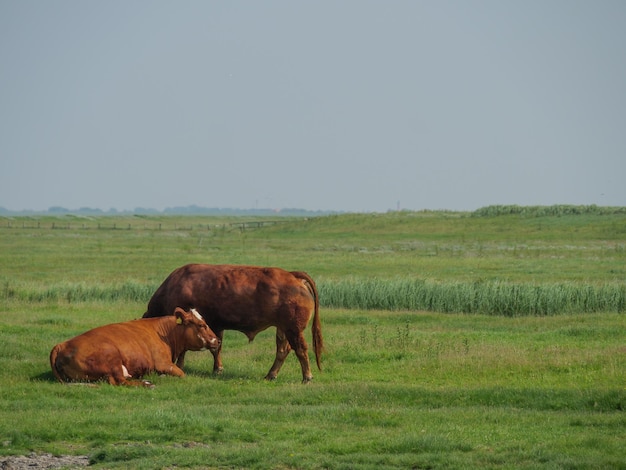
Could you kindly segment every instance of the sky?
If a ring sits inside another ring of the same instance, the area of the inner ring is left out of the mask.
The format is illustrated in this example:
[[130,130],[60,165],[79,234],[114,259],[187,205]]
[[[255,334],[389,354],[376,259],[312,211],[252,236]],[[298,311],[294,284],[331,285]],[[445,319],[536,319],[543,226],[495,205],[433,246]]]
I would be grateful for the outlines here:
[[125,210],[186,206],[380,212],[391,210],[471,210],[494,204],[544,205],[565,204],[626,205],[626,3],[622,0],[474,0],[208,1],[69,1],[0,0],[0,206],[10,210],[45,210],[52,206]]

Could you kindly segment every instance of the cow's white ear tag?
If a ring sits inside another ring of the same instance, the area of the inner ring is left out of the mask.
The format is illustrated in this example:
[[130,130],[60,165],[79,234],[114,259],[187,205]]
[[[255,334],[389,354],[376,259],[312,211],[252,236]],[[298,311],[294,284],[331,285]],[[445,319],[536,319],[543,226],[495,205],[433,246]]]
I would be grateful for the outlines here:
[[180,325],[184,322],[182,320],[179,316],[176,321],[177,324]]

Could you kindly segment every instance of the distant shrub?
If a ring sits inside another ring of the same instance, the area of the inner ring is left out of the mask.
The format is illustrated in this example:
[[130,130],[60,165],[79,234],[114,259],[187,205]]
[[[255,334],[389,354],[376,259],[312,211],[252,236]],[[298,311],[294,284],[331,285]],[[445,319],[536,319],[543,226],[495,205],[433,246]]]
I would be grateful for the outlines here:
[[591,205],[562,205],[540,206],[499,205],[492,205],[478,209],[471,213],[472,217],[493,217],[507,215],[518,215],[528,217],[560,216],[569,215],[603,215],[626,214],[626,207],[614,207]]

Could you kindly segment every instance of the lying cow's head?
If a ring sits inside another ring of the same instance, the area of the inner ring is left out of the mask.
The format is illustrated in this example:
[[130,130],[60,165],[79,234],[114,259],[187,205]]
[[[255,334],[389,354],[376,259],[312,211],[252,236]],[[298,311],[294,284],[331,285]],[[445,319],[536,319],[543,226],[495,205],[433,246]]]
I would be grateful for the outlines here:
[[195,351],[207,349],[214,351],[218,349],[220,343],[219,339],[207,324],[200,314],[193,308],[189,313],[177,306],[174,313],[176,317],[176,322],[179,328],[185,328],[183,335],[185,350],[193,350]]

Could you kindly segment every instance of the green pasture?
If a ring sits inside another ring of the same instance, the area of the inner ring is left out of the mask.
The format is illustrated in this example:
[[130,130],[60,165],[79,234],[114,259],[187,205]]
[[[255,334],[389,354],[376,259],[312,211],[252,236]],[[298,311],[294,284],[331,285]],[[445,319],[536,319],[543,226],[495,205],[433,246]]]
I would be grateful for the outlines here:
[[[116,217],[0,217],[0,456],[44,452],[89,455],[93,468],[626,468],[626,322],[624,302],[626,278],[626,215],[619,211],[521,211],[505,209],[472,213],[435,212],[337,215],[316,218]],[[311,273],[320,288],[322,325],[326,349],[321,372],[314,369],[314,383],[302,386],[298,361],[291,355],[275,383],[262,380],[273,360],[274,329],[266,330],[250,344],[243,334],[227,331],[224,343],[224,374],[213,376],[211,357],[207,352],[188,353],[185,378],[151,376],[155,389],[62,385],[54,381],[47,358],[53,345],[96,326],[140,317],[152,292],[172,269],[189,262],[271,265]],[[536,309],[523,309],[532,300]]]

